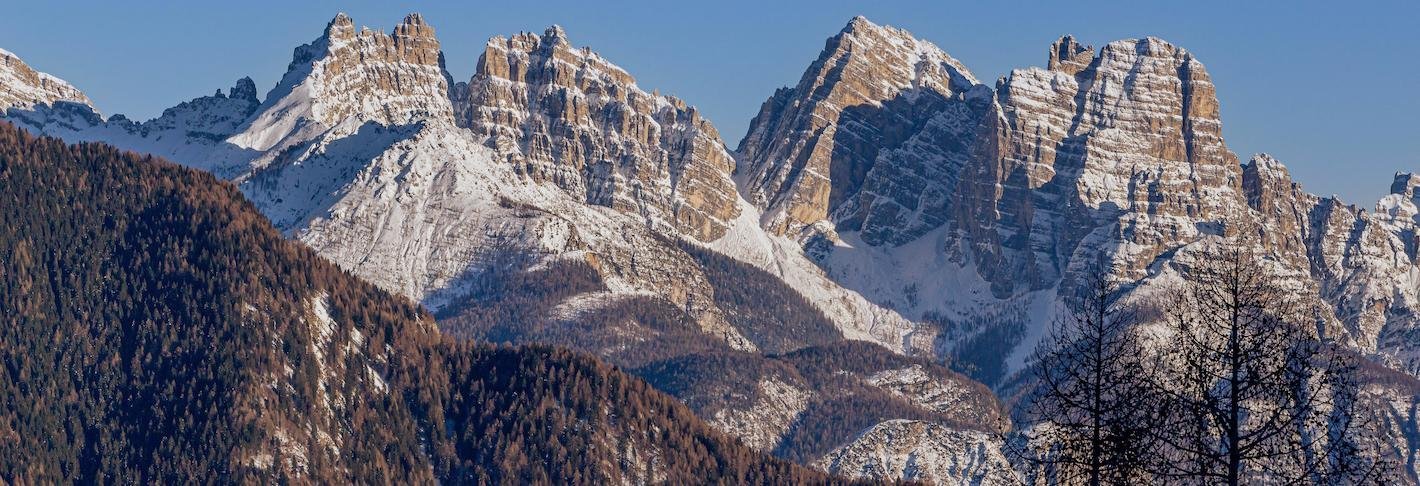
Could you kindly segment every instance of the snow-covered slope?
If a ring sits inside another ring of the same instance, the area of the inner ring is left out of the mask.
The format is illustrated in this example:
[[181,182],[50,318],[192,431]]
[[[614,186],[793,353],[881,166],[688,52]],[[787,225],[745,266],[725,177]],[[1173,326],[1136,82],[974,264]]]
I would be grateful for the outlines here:
[[[1143,294],[1170,281],[1203,243],[1225,237],[1254,242],[1289,286],[1318,306],[1322,332],[1389,368],[1419,375],[1420,312],[1415,205],[1417,177],[1401,173],[1375,212],[1305,193],[1278,161],[1261,154],[1244,166],[1224,144],[1215,89],[1203,64],[1186,50],[1156,38],[1115,41],[1097,51],[1066,35],[1051,46],[1047,67],[1014,70],[995,87],[925,90],[949,102],[927,113],[891,109],[893,99],[921,100],[925,89],[894,76],[899,60],[920,57],[920,43],[878,41],[907,33],[856,20],[831,40],[797,86],[780,90],[763,105],[737,152],[742,189],[765,214],[764,229],[794,237],[834,281],[908,317],[936,323],[934,349],[991,383],[1003,384],[1028,364],[1026,359],[1083,271],[1102,263],[1127,287]],[[876,70],[855,67],[853,55],[859,45],[868,45]],[[1388,438],[1412,455],[1420,442],[1403,433]],[[856,110],[893,112],[869,123],[847,115]]]
[[[1215,236],[1248,235],[1278,260],[1295,287],[1331,310],[1328,327],[1357,348],[1398,369],[1416,372],[1416,249],[1413,178],[1403,174],[1375,213],[1303,193],[1277,161],[1262,155],[1244,167],[1223,143],[1219,107],[1207,69],[1190,52],[1157,38],[1116,41],[1097,51],[1066,35],[1051,46],[1047,67],[1015,70],[990,89],[980,85],[951,57],[897,29],[875,25],[859,18],[831,39],[796,87],[783,89],[767,100],[738,148],[738,174],[748,199],[764,211],[763,228],[795,238],[836,282],[908,317],[937,322],[937,350],[969,361],[993,381],[1020,369],[1040,330],[1083,269],[1102,262],[1126,282],[1145,281],[1166,270],[1179,250]],[[938,100],[920,111],[924,99]]]
[[0,48],[0,113],[12,109],[27,110],[39,105],[52,105],[61,101],[86,105],[90,105],[88,98],[81,92],[65,81],[45,73],[36,71],[28,66],[13,53]]
[[[341,14],[313,42],[296,48],[286,74],[262,100],[248,78],[223,93],[190,100],[145,123],[101,116],[78,90],[0,51],[0,106],[10,122],[73,141],[96,140],[165,157],[230,178],[279,228],[365,279],[440,309],[457,308],[501,262],[499,252],[514,251],[531,259],[530,272],[574,261],[592,268],[600,288],[550,304],[558,321],[573,321],[645,297],[667,305],[726,348],[763,357],[762,342],[716,289],[715,271],[690,250],[705,247],[760,269],[806,298],[845,338],[875,342],[898,353],[951,361],[998,385],[1019,371],[1081,271],[1099,262],[1143,293],[1167,282],[1194,248],[1214,238],[1243,235],[1257,244],[1295,288],[1323,308],[1321,330],[1392,370],[1420,376],[1420,177],[1401,173],[1374,212],[1305,193],[1277,160],[1260,155],[1243,165],[1223,142],[1220,108],[1207,70],[1189,51],[1156,38],[1115,41],[1096,51],[1067,36],[1052,44],[1045,68],[1016,69],[991,88],[939,48],[904,31],[856,18],[831,39],[794,88],[782,88],[766,101],[735,152],[728,151],[712,124],[682,100],[641,89],[630,74],[586,48],[575,47],[561,28],[490,39],[469,82],[452,83],[431,25],[411,14],[388,33],[361,28]],[[873,424],[819,465],[837,470],[920,478],[991,478],[992,453],[951,455],[945,470],[911,466],[982,438],[910,421]],[[776,445],[816,393],[791,379],[749,381],[742,393],[763,399],[709,418],[762,448]],[[926,408],[964,400],[922,383],[908,385],[903,375],[878,377],[901,398]],[[1396,440],[1413,453],[1420,440]]]
[[1021,482],[1012,472],[1011,465],[996,438],[989,433],[959,430],[929,422],[902,420],[894,420],[881,423],[865,431],[854,441],[828,454],[815,465],[831,473],[848,477],[870,479],[892,478],[941,484],[989,485],[1017,485]]
[[[797,336],[806,343],[841,337],[876,342],[898,353],[931,354],[932,331],[835,283],[803,253],[798,243],[761,229],[759,210],[739,196],[732,178],[733,160],[713,126],[682,100],[640,90],[629,74],[587,49],[573,47],[561,29],[491,40],[472,80],[450,86],[432,28],[417,15],[408,16],[390,33],[356,28],[350,18],[340,14],[314,42],[296,48],[287,73],[262,101],[246,78],[228,92],[183,103],[151,121],[136,123],[119,116],[105,120],[85,103],[73,108],[44,99],[6,117],[40,132],[76,140],[99,140],[159,155],[230,178],[281,229],[362,278],[440,309],[478,293],[486,274],[499,271],[500,251],[514,251],[531,257],[530,272],[573,260],[591,266],[604,289],[552,303],[554,318],[575,320],[644,297],[665,302],[726,349],[757,355],[756,336],[718,295],[709,267],[688,249],[709,248],[767,272],[778,285],[794,289],[838,328],[834,336]],[[760,419],[762,406],[751,403],[710,418],[747,441],[769,447],[762,434],[735,425]],[[913,404],[941,414],[975,413],[978,400],[994,401],[982,387],[962,388],[930,377],[923,386],[959,390],[955,408]],[[761,394],[773,403],[795,403],[795,393],[821,400],[833,396],[823,390],[776,387],[771,382]],[[804,410],[779,411],[778,434],[783,434]]]

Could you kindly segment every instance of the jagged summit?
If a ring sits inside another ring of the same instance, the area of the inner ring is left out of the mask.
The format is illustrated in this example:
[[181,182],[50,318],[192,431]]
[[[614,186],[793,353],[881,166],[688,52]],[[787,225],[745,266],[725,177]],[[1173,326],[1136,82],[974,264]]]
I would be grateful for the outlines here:
[[1073,36],[1067,34],[1056,41],[1051,46],[1047,69],[1054,71],[1061,71],[1072,75],[1088,68],[1093,58],[1093,46],[1079,44]]
[[1289,171],[1285,164],[1270,154],[1266,153],[1258,153],[1249,158],[1247,163],[1243,164],[1243,170],[1251,169],[1274,172],[1282,174],[1289,174]]
[[1417,188],[1420,188],[1420,174],[1400,171],[1396,173],[1390,191],[1393,194],[1403,194],[1409,196],[1417,194]]
[[566,42],[571,43],[567,39],[567,33],[561,25],[557,24],[553,24],[544,30],[543,39],[551,43],[557,43]]
[[[989,99],[989,89],[981,85],[965,66],[933,44],[913,37],[908,31],[879,25],[857,16],[840,32],[826,41],[824,49],[792,89],[782,89],[764,103],[737,151],[737,175],[749,201],[765,210],[763,224],[773,232],[806,239],[821,230],[825,220],[863,186],[877,156],[903,144],[922,130],[931,113],[957,112],[948,105],[963,105],[970,98],[982,101]],[[910,207],[917,203],[902,201],[900,205]],[[957,133],[948,137],[959,140],[962,134]],[[890,218],[900,216],[878,213]]]
[[[965,66],[933,43],[919,39],[906,30],[887,25],[879,25],[860,15],[850,20],[836,37],[829,39],[827,49],[849,50],[857,49],[862,56],[871,56],[873,49],[910,50],[912,55],[895,58],[867,58],[871,61],[893,61],[904,62],[913,67],[920,62],[938,63],[969,84],[980,84]],[[856,38],[860,42],[843,42],[845,36]],[[820,60],[826,56],[821,53]]]
[[553,25],[541,36],[530,33],[490,39],[470,82],[456,86],[454,96],[459,124],[470,129],[527,178],[553,183],[591,204],[646,214],[651,221],[670,224],[706,242],[724,234],[729,222],[739,214],[734,183],[728,178],[734,163],[714,127],[680,100],[640,90],[631,74],[586,48],[574,48],[561,26]]
[[[943,50],[904,31],[855,17],[827,41],[797,82],[767,98],[732,158],[713,125],[685,101],[641,89],[632,75],[587,47],[575,46],[561,26],[489,39],[468,82],[451,83],[433,27],[414,13],[387,32],[362,29],[342,13],[313,42],[295,49],[288,73],[261,99],[249,79],[239,80],[227,93],[184,102],[150,123],[89,122],[56,116],[18,121],[73,140],[106,140],[134,150],[158,153],[238,181],[250,200],[282,228],[354,273],[437,308],[481,283],[490,251],[512,246],[548,263],[585,263],[605,287],[551,303],[550,314],[565,323],[639,299],[660,299],[698,330],[749,354],[757,349],[739,330],[709,267],[689,255],[681,244],[703,244],[770,273],[803,294],[847,336],[977,367],[983,380],[999,384],[1021,368],[1051,312],[1072,296],[1070,285],[1101,253],[1132,290],[1168,281],[1199,245],[1226,235],[1251,234],[1300,292],[1314,297],[1327,332],[1394,369],[1420,374],[1417,266],[1420,177],[1399,173],[1375,214],[1303,192],[1282,163],[1263,153],[1242,164],[1222,140],[1219,104],[1208,71],[1189,51],[1154,37],[1114,41],[1097,50],[1068,34],[1051,43],[1047,66],[1018,69],[989,87]],[[842,448],[844,468],[870,463],[881,440],[946,436],[918,423],[867,429],[861,447]],[[725,415],[723,424],[756,424],[762,417]],[[953,447],[896,448],[941,453],[964,449]],[[757,429],[752,439],[779,437]]]
[[840,30],[840,34],[860,32],[866,30],[882,29],[883,27],[871,21],[866,17],[862,15],[858,15],[849,20],[849,22]]
[[355,31],[353,19],[342,13],[333,19],[319,38],[295,49],[288,71],[268,95],[259,112],[231,142],[238,147],[262,152],[303,142],[326,130],[354,131],[367,122],[387,126],[410,124],[424,120],[442,120],[452,123],[452,106],[448,95],[449,85],[442,63],[440,47],[433,28],[417,14],[410,14],[388,34],[371,30]]
[[235,85],[228,90],[228,97],[234,99],[245,100],[255,102],[259,102],[257,89],[253,80],[249,77],[243,77],[236,81]]
[[322,37],[329,39],[338,38],[346,38],[354,35],[355,29],[353,19],[343,12],[339,12],[332,20],[328,22]]
[[52,105],[58,102],[65,101],[92,107],[90,100],[79,90],[63,80],[45,73],[34,70],[13,53],[0,48],[0,113],[11,108],[26,110],[39,105]]

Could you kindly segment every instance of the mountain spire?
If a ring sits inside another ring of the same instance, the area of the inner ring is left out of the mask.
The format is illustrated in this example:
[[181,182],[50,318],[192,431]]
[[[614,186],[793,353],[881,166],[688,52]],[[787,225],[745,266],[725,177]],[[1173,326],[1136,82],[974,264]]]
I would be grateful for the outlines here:
[[1064,35],[1052,44],[1050,51],[1047,69],[1054,71],[1061,71],[1072,75],[1084,70],[1088,67],[1093,57],[1093,47],[1079,44],[1072,35]]

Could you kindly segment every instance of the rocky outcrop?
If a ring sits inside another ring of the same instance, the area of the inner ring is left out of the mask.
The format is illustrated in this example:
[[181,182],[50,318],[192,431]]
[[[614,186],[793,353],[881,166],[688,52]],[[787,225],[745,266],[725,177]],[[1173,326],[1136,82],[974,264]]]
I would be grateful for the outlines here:
[[1308,194],[1293,180],[1279,161],[1261,154],[1244,167],[1244,186],[1255,223],[1254,238],[1268,255],[1283,263],[1279,272],[1290,278],[1291,287],[1312,298],[1318,307],[1330,310],[1324,317],[1327,332],[1394,369],[1420,374],[1420,319],[1414,314],[1420,301],[1420,261],[1417,257],[1414,175],[1398,173],[1391,192],[1378,203],[1374,213],[1332,198],[1324,198]]
[[849,229],[863,228],[876,241],[902,242],[943,221],[956,175],[965,161],[963,147],[971,145],[972,120],[989,105],[989,89],[979,84],[967,69],[940,49],[901,30],[877,25],[859,16],[831,39],[794,88],[778,90],[762,107],[739,146],[736,172],[748,200],[763,209],[762,224],[771,232],[805,240],[819,233],[834,231],[829,216],[839,210]]
[[1046,70],[1062,72],[1073,76],[1086,69],[1091,65],[1094,57],[1093,46],[1079,44],[1073,36],[1067,35],[1062,37],[1052,44]]
[[1052,286],[1079,256],[1091,256],[1102,248],[1112,248],[1111,264],[1130,279],[1143,278],[1145,268],[1167,251],[1202,234],[1222,229],[1197,222],[1222,223],[1240,213],[1240,165],[1223,144],[1216,97],[1209,77],[1202,65],[1187,51],[1155,38],[1112,42],[1086,63],[1085,50],[1067,36],[1052,46],[1049,69],[1030,68],[1014,71],[997,85],[998,116],[991,153],[979,160],[965,183],[961,231],[971,242],[982,275],[999,295]]
[[804,411],[813,395],[809,392],[771,377],[759,381],[755,401],[745,407],[722,408],[707,419],[713,425],[722,430],[731,431],[747,445],[756,450],[763,451],[773,451],[781,442],[784,435],[791,427],[795,418]]
[[[1156,38],[1115,41],[1097,51],[1066,35],[1051,45],[1045,68],[1017,69],[999,81],[994,90],[942,81],[925,90],[908,67],[920,56],[950,59],[906,33],[856,19],[832,40],[796,86],[779,90],[764,104],[738,149],[738,172],[746,198],[763,209],[762,226],[771,232],[794,236],[834,280],[910,317],[940,323],[936,348],[990,372],[981,376],[995,380],[1024,365],[1029,349],[1082,270],[1103,264],[1122,281],[1143,286],[1172,272],[1178,258],[1203,241],[1234,236],[1255,243],[1289,287],[1322,309],[1320,330],[1397,369],[1416,371],[1417,346],[1415,188],[1420,178],[1402,173],[1375,212],[1306,193],[1276,160],[1262,154],[1243,166],[1223,142],[1216,90],[1203,64],[1188,51]],[[857,118],[852,107],[870,107],[892,118]],[[896,105],[894,99],[920,102],[928,92],[937,103]],[[923,113],[894,106],[931,106]]]
[[[157,118],[138,126],[136,131],[142,136],[150,136],[157,132],[172,132],[181,133],[190,138],[199,138],[219,142],[238,132],[242,125],[256,110],[260,104],[255,84],[251,78],[245,77],[238,80],[225,94],[220,90],[211,96],[197,98],[167,109]],[[108,123],[122,123],[118,120],[110,119]]]
[[434,30],[417,14],[410,14],[388,34],[364,28],[357,30],[349,16],[340,13],[327,26],[323,34],[311,43],[296,48],[286,73],[253,118],[247,122],[242,132],[228,139],[228,143],[246,152],[252,160],[249,164],[253,170],[290,161],[277,159],[298,147],[308,150],[313,139],[341,137],[355,133],[368,124],[387,126],[415,124],[429,119],[452,121],[452,105],[448,97],[449,83]]
[[418,14],[409,14],[388,34],[362,27],[358,31],[349,16],[340,13],[329,23],[323,35],[314,42],[297,48],[282,84],[299,77],[308,97],[313,121],[334,126],[349,117],[390,125],[411,123],[417,117],[452,117],[452,105],[447,101],[448,79],[443,69],[440,47],[433,28]]
[[[288,72],[262,102],[248,78],[229,90],[178,105],[152,121],[104,120],[78,91],[0,52],[0,103],[9,119],[42,133],[159,154],[239,182],[245,195],[282,229],[359,276],[438,308],[475,292],[501,250],[526,253],[534,272],[572,261],[592,268],[598,289],[553,302],[561,326],[632,301],[652,302],[727,349],[763,359],[763,342],[791,350],[814,340],[767,341],[711,278],[717,270],[695,251],[710,248],[761,271],[804,297],[845,338],[877,342],[895,352],[949,359],[998,384],[1027,365],[1030,350],[1083,269],[1102,262],[1132,288],[1146,291],[1169,279],[1201,243],[1225,236],[1253,241],[1293,289],[1318,305],[1319,330],[1391,369],[1420,375],[1420,176],[1401,173],[1374,212],[1304,192],[1279,161],[1261,154],[1244,165],[1225,147],[1214,86],[1202,64],[1188,51],[1153,37],[1112,42],[1097,51],[1066,35],[1051,45],[1045,68],[1018,69],[987,87],[944,51],[903,31],[856,18],[830,40],[796,86],[779,90],[762,106],[732,159],[712,125],[683,101],[640,89],[630,74],[587,49],[574,47],[560,28],[491,39],[468,83],[450,83],[432,27],[413,14],[388,33],[359,29],[342,14],[316,40],[295,50]],[[980,438],[937,432],[938,422],[882,422],[842,445],[823,467],[919,478],[978,478],[971,464],[993,464],[990,452],[942,459],[948,470],[921,465]],[[746,383],[762,399],[711,418],[760,448],[778,447],[825,392],[795,381]],[[948,385],[909,366],[853,376],[853,385],[935,414],[980,409],[984,391]],[[627,318],[603,331],[627,342],[656,335],[644,318]],[[616,354],[630,348],[621,343],[589,351]]]
[[520,174],[533,180],[551,182],[588,203],[641,214],[650,220],[666,223],[705,242],[725,234],[727,223],[740,214],[734,185],[728,176],[734,164],[715,128],[692,107],[677,98],[641,91],[630,74],[587,49],[573,47],[562,28],[553,25],[541,36],[529,33],[491,39],[487,45],[472,79],[455,87],[459,123],[486,139],[486,143]]
[[865,431],[854,441],[828,454],[815,465],[830,473],[847,477],[878,480],[888,478],[939,484],[1005,485],[1022,484],[1012,471],[1011,465],[999,442],[988,433],[960,430],[928,422],[904,420],[882,422]]
[[80,91],[68,83],[51,75],[34,70],[15,55],[0,48],[0,114],[11,109],[28,110],[40,105],[51,105],[63,101],[91,106],[89,99]]

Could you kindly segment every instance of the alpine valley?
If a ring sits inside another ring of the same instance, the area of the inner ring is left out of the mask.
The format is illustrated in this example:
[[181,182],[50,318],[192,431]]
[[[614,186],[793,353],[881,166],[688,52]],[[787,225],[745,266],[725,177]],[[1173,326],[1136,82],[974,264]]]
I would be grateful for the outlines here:
[[[273,338],[242,343],[286,373],[244,377],[236,397],[264,407],[230,460],[255,477],[373,480],[358,462],[381,449],[357,440],[368,427],[411,427],[387,439],[409,454],[389,470],[425,480],[473,480],[458,465],[474,447],[428,428],[472,427],[476,417],[443,403],[458,403],[460,385],[502,395],[568,394],[586,381],[617,389],[596,416],[597,430],[579,429],[599,454],[602,476],[521,478],[521,481],[678,482],[700,472],[673,462],[687,459],[668,452],[687,440],[739,471],[728,482],[823,482],[825,473],[851,479],[1017,485],[1031,478],[1008,453],[1033,357],[1059,311],[1077,298],[1085,272],[1102,265],[1135,298],[1167,293],[1208,244],[1230,237],[1252,244],[1287,287],[1316,311],[1317,334],[1362,357],[1369,453],[1391,459],[1415,482],[1420,468],[1420,175],[1400,173],[1373,210],[1310,194],[1264,153],[1243,162],[1225,145],[1219,104],[1207,70],[1189,51],[1154,37],[1113,41],[1098,50],[1067,35],[1042,49],[1045,64],[982,83],[960,61],[909,32],[856,18],[829,39],[795,85],[772,92],[733,149],[690,102],[639,87],[633,75],[588,48],[577,46],[562,28],[490,38],[468,79],[455,78],[446,68],[434,27],[413,13],[387,33],[358,26],[343,13],[298,47],[278,84],[262,94],[248,77],[228,89],[178,104],[151,121],[101,115],[81,90],[0,50],[0,118],[36,136],[102,143],[202,171],[229,182],[201,182],[246,201],[283,236],[274,257],[305,260],[307,248],[340,270],[248,269],[251,279],[283,286],[224,307],[223,326],[260,322]],[[516,372],[494,362],[559,369],[558,381],[468,386],[478,376]],[[653,443],[654,434],[635,428],[673,425],[680,443]],[[247,245],[270,230],[261,222],[226,237]],[[0,160],[4,205],[13,205],[10,161]],[[38,434],[43,428],[0,422],[0,436]],[[290,356],[272,342],[312,348],[314,361]],[[241,211],[225,203],[206,224],[220,226]],[[579,420],[532,406],[541,415],[526,420]],[[24,134],[0,134],[24,144],[53,144]],[[3,251],[42,253],[41,240]],[[118,330],[85,330],[100,344]],[[405,401],[391,400],[385,387],[407,390]],[[292,366],[316,380],[294,384]],[[70,458],[79,471],[107,470]],[[94,143],[69,148],[91,158]]]

